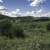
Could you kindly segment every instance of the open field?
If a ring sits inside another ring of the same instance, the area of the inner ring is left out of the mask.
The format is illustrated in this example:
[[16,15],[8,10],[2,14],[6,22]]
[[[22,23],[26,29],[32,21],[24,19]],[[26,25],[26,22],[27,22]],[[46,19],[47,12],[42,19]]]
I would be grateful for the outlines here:
[[[27,17],[29,18],[4,18],[4,22],[3,19],[0,18],[0,50],[50,50],[50,20],[44,20],[46,21],[40,20],[42,21],[38,20],[40,21],[34,20],[34,18]],[[0,17],[1,17],[1,16],[0,15]]]

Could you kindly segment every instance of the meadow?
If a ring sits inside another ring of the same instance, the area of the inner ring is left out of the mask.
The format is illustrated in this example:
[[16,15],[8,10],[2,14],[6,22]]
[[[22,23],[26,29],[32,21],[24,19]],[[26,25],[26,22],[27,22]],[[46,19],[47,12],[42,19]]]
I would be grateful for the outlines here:
[[[35,18],[28,16],[29,17],[25,17],[11,18],[6,16],[0,15],[0,50],[50,50],[50,18],[46,19],[40,19],[39,21],[39,18]],[[4,18],[3,19],[3,17],[4,17]]]

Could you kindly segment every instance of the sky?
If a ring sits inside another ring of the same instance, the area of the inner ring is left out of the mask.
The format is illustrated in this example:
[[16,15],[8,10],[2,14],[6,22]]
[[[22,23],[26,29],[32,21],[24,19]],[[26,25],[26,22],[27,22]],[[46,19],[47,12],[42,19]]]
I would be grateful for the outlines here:
[[46,16],[50,17],[50,0],[0,0],[0,12],[1,14],[13,17],[22,16],[30,16],[39,17],[43,16],[48,17]]

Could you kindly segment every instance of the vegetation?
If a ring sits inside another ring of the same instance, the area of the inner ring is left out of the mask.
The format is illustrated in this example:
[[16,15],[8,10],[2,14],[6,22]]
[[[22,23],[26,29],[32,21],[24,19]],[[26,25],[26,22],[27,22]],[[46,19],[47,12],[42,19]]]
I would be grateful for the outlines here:
[[[22,17],[12,18],[7,16],[7,17],[3,15],[0,15],[0,50],[50,50],[50,18],[35,18],[30,16],[26,17]],[[2,17],[2,18],[1,19],[1,17]],[[4,18],[3,19],[3,17],[4,17]]]
[[47,30],[50,31],[50,23],[48,23],[47,26]]

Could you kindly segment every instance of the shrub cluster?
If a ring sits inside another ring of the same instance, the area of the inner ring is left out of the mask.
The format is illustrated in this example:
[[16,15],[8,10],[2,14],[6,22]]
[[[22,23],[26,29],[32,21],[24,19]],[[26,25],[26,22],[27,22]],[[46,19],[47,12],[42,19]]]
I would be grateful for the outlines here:
[[19,39],[19,37],[24,38],[24,31],[21,26],[17,26],[17,24],[15,23],[8,22],[1,28],[1,32],[0,35],[5,36],[10,38],[14,37],[18,37]]

